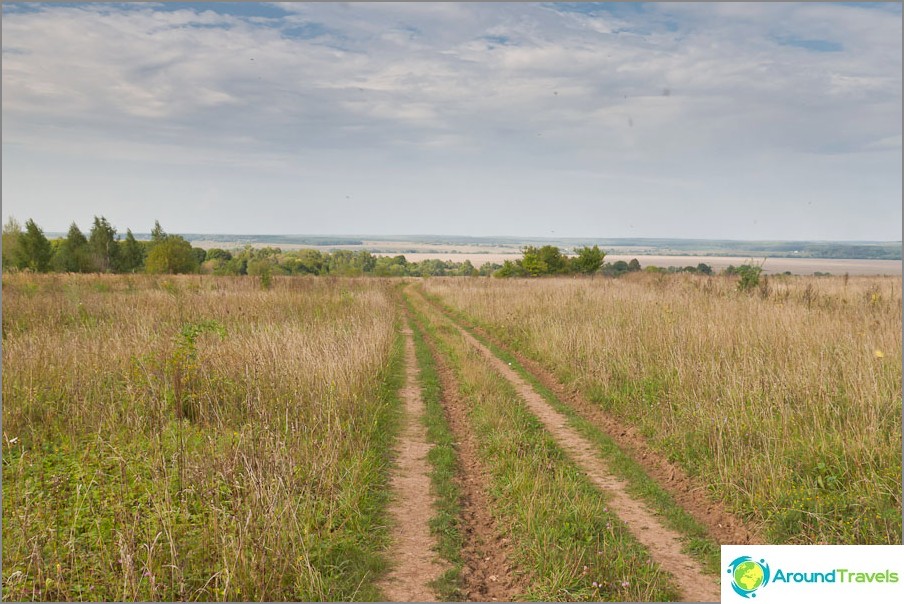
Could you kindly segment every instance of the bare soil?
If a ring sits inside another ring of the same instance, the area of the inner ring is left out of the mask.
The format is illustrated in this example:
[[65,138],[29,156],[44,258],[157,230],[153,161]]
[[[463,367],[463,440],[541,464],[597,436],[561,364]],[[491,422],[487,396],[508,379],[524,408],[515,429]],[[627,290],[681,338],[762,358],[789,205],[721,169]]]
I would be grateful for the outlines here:
[[390,482],[395,501],[390,511],[393,522],[393,545],[389,556],[397,564],[381,583],[381,588],[389,601],[429,602],[438,600],[430,584],[446,569],[433,552],[435,542],[430,533],[429,522],[433,512],[427,456],[431,448],[423,422],[424,408],[417,382],[417,367],[411,330],[405,329],[405,357],[406,383],[400,394],[404,402],[405,424],[398,447],[397,468]]
[[463,598],[468,601],[514,601],[527,590],[527,578],[512,565],[508,538],[500,533],[490,511],[490,500],[486,490],[488,475],[480,460],[476,440],[469,427],[467,406],[460,396],[456,376],[436,351],[432,343],[428,342],[440,377],[447,422],[455,436],[460,472],[457,480],[461,495],[461,513],[463,545],[461,552],[463,566],[461,574]]
[[567,418],[555,410],[516,372],[464,329],[458,328],[470,344],[480,351],[490,364],[512,384],[531,410],[541,421],[557,442],[582,469],[591,481],[606,492],[609,506],[619,517],[636,538],[649,550],[652,558],[673,575],[676,583],[685,601],[714,602],[720,600],[720,587],[718,578],[704,573],[701,564],[682,551],[682,538],[679,533],[665,526],[645,504],[628,494],[626,483],[612,475],[605,464],[597,455],[593,445],[567,424]]

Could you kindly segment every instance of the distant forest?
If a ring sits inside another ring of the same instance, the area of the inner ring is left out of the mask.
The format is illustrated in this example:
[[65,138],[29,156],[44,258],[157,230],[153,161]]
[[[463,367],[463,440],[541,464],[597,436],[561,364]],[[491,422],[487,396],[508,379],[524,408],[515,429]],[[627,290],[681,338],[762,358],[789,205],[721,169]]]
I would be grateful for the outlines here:
[[[158,274],[201,273],[219,275],[296,275],[301,274],[347,276],[365,275],[384,276],[475,276],[522,277],[575,274],[614,276],[641,270],[652,272],[689,272],[710,275],[714,270],[704,262],[693,266],[660,268],[653,266],[641,267],[639,260],[606,262],[606,254],[597,244],[578,246],[573,241],[570,248],[562,249],[555,244],[520,246],[522,257],[502,264],[487,262],[475,267],[468,259],[461,262],[435,259],[409,262],[404,255],[378,256],[366,250],[334,250],[327,252],[316,249],[284,250],[273,246],[254,248],[251,243],[260,243],[260,236],[248,236],[244,246],[234,249],[193,247],[184,235],[167,234],[157,221],[147,239],[137,239],[130,229],[122,237],[104,216],[95,218],[87,235],[74,222],[64,237],[49,238],[32,219],[22,225],[12,218],[3,226],[2,265],[4,270],[30,270],[35,272],[112,273],[147,273]],[[901,245],[874,243],[865,244],[804,242],[762,243],[758,248],[750,242],[716,242],[717,244],[758,251],[760,256],[779,255],[779,250],[792,250],[791,257],[901,259]],[[273,240],[296,245],[303,241],[310,245],[358,245],[363,242],[357,238],[273,236]],[[674,245],[681,244],[699,254],[700,241],[656,240]],[[447,242],[461,245],[478,238],[447,238]],[[219,236],[235,244],[235,235],[204,236],[209,241]],[[623,245],[627,242],[639,243],[647,240],[617,240]],[[736,268],[730,265],[723,273],[735,274]],[[659,253],[677,248],[656,248]]]
[[[597,245],[578,248],[571,257],[557,246],[524,246],[521,259],[506,261],[502,264],[487,262],[476,268],[468,259],[462,262],[434,259],[410,262],[403,255],[377,256],[365,250],[335,250],[328,252],[312,249],[284,251],[277,247],[254,248],[249,244],[235,250],[194,248],[184,236],[168,234],[157,221],[147,240],[138,240],[129,229],[123,238],[106,218],[96,216],[87,235],[73,222],[65,237],[49,238],[31,218],[22,225],[11,217],[3,227],[2,264],[4,270],[29,270],[35,272],[99,273],[141,273],[162,274],[201,273],[219,275],[255,275],[267,278],[274,275],[393,276],[473,276],[528,277],[575,274],[614,276],[642,270],[638,260],[605,262],[605,254]],[[657,272],[691,272],[712,275],[712,268],[704,263],[694,266],[661,268],[649,266],[643,270]]]

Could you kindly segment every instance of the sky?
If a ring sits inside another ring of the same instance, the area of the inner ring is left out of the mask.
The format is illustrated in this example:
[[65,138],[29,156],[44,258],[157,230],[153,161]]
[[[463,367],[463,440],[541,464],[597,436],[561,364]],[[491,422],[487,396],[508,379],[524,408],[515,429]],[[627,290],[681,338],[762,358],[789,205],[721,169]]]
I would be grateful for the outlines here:
[[137,3],[28,4],[3,2],[2,12],[2,218],[33,219],[48,232],[65,231],[74,220],[86,231],[94,215],[104,215],[121,231],[148,232],[157,219],[168,232],[271,234],[401,234],[758,239],[901,240],[902,219],[902,20],[900,3],[807,3]]

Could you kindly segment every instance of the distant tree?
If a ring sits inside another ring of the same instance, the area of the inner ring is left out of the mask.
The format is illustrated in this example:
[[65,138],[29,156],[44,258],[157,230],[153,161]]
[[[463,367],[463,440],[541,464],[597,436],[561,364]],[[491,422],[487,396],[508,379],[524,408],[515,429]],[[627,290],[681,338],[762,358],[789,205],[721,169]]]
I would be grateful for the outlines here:
[[493,275],[497,271],[503,267],[497,263],[485,262],[480,267],[478,272],[480,276],[488,276]]
[[740,278],[738,282],[738,290],[745,292],[749,292],[760,284],[760,276],[762,272],[762,266],[745,264],[738,267],[736,271]]
[[529,275],[528,271],[522,266],[522,260],[513,261],[509,260],[505,260],[502,266],[496,270],[493,274],[494,277],[504,278],[517,277],[524,277]]
[[641,270],[641,266],[639,262],[635,257],[628,262],[628,272],[636,272]]
[[232,254],[229,252],[219,248],[210,248],[206,253],[205,260],[219,260],[228,261],[232,259]]
[[119,249],[115,229],[104,216],[99,217],[95,216],[91,231],[88,238],[95,269],[101,272],[109,272],[116,269],[118,265],[118,253]]
[[473,264],[467,259],[459,265],[456,270],[456,274],[462,276],[475,276],[479,275],[479,271],[473,266]]
[[66,237],[61,241],[54,254],[52,261],[54,271],[80,273],[95,271],[91,251],[88,240],[74,221],[70,226]]
[[713,271],[711,266],[704,263],[699,263],[696,268],[697,272],[703,274],[708,275],[712,275]]
[[192,247],[192,251],[195,255],[198,266],[205,261],[207,253],[203,248]]
[[592,248],[587,246],[581,248],[577,250],[577,256],[571,260],[571,268],[573,272],[584,274],[592,274],[598,271],[602,265],[605,253],[601,251],[596,244]]
[[538,276],[550,273],[550,268],[546,262],[541,258],[538,247],[528,246],[523,251],[523,255],[520,264],[524,271],[531,276]]
[[160,225],[159,221],[155,221],[154,227],[151,232],[151,241],[154,243],[159,243],[163,241],[167,238],[167,234]]
[[168,235],[149,250],[145,266],[146,272],[154,274],[172,274],[197,272],[199,265],[197,258],[189,242],[177,235]]
[[381,256],[377,258],[374,270],[375,275],[386,277],[396,277],[408,275],[408,263],[406,259],[403,255],[398,255],[393,257]]
[[119,264],[118,271],[129,273],[137,272],[141,269],[145,262],[146,248],[139,243],[135,238],[131,230],[127,229],[126,236],[124,240],[120,243]]
[[532,246],[526,246],[522,251],[521,266],[532,276],[538,276],[548,274],[561,274],[567,272],[569,267],[569,260],[557,246],[547,245],[539,248]]
[[21,246],[21,237],[23,233],[21,225],[14,217],[10,216],[2,231],[2,265],[4,269],[20,269],[25,268],[26,263]]
[[24,261],[25,267],[38,272],[47,272],[50,267],[51,256],[52,252],[50,243],[44,234],[42,229],[30,218],[26,223],[25,228],[25,232],[20,235],[19,239],[19,243]]

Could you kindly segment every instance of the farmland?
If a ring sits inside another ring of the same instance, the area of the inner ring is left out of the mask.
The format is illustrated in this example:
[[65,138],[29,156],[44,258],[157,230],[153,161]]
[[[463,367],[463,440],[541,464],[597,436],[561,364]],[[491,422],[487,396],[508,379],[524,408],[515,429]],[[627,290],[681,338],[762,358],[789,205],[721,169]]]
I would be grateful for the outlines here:
[[[508,279],[472,278],[399,279],[273,276],[40,275],[13,273],[3,275],[3,598],[10,600],[333,600],[426,599],[649,600],[708,599],[719,592],[719,543],[899,543],[901,539],[901,277],[771,277],[749,292],[738,289],[736,276],[634,273],[621,277]],[[423,476],[423,486],[404,487],[411,475]]]

